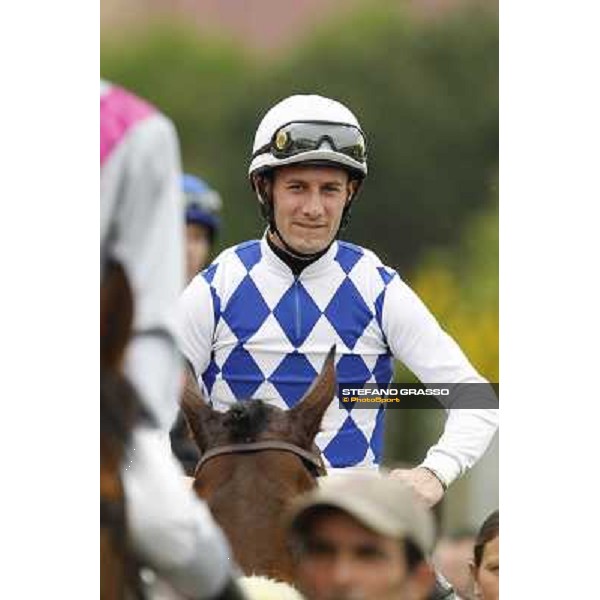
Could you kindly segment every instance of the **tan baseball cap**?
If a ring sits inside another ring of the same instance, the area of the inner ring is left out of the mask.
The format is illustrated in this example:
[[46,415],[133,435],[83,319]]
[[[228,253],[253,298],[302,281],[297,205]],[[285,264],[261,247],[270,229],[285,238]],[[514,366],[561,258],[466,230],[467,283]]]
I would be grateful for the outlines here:
[[409,487],[401,480],[374,473],[356,474],[358,473],[332,475],[320,479],[318,488],[299,497],[292,506],[288,515],[288,525],[291,530],[302,531],[303,518],[316,507],[334,507],[348,514],[368,529],[387,537],[410,540],[427,557],[433,549],[434,541],[434,521],[429,509],[417,498]]

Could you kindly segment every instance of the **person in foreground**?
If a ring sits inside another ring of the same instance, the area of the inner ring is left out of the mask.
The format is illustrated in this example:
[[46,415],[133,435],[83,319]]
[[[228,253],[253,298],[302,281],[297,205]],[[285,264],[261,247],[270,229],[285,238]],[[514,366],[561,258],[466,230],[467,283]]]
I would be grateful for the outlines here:
[[295,582],[301,593],[309,600],[423,600],[431,598],[454,598],[452,590],[436,584],[436,578],[432,567],[427,558],[434,546],[434,523],[431,513],[403,481],[371,473],[338,475],[323,478],[319,488],[299,498],[288,514],[288,539],[295,566]]
[[181,367],[172,325],[167,315],[183,285],[183,224],[179,183],[180,172],[178,139],[171,121],[148,103],[120,87],[101,81],[100,94],[100,155],[101,175],[100,202],[101,232],[100,244],[101,278],[111,262],[121,265],[132,291],[134,311],[132,336],[126,349],[125,372],[136,391],[148,417],[134,429],[121,475],[125,492],[127,537],[139,561],[155,570],[187,598],[199,599],[236,597],[237,587],[228,543],[205,506],[185,485],[183,472],[168,448],[168,431],[177,411],[181,377]]
[[479,532],[475,543],[474,552],[474,558],[471,566],[471,570],[474,581],[475,593],[476,597],[485,600],[498,600],[499,596],[499,510],[492,512],[484,522]]
[[[367,382],[387,386],[393,378],[393,359],[401,360],[423,383],[486,384],[453,340],[396,271],[382,264],[372,251],[338,239],[350,217],[350,211],[367,175],[367,142],[356,116],[342,103],[317,95],[295,95],[280,101],[265,114],[256,131],[248,174],[267,226],[264,237],[229,248],[189,284],[179,301],[178,318],[181,348],[207,398],[217,410],[225,411],[238,401],[257,398],[285,409],[295,406],[322,367],[332,344],[336,345],[336,372],[338,383],[360,387]],[[450,484],[476,463],[485,451],[498,427],[498,412],[493,408],[450,409],[443,434],[417,468],[392,471],[390,475],[405,480],[429,506],[437,504]],[[316,440],[329,471],[376,469],[382,460],[384,408],[349,411],[335,399],[324,416],[323,428]]]

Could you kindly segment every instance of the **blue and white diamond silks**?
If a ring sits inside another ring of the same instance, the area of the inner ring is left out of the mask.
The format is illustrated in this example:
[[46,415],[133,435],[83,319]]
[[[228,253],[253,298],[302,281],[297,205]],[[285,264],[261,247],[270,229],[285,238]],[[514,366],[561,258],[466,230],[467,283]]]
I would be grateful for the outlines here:
[[295,347],[299,347],[305,340],[322,314],[321,312],[304,287],[297,279],[288,289],[282,297],[275,308],[273,313],[289,340]]
[[373,318],[373,314],[362,298],[356,287],[350,279],[346,278],[334,294],[324,312],[329,321],[343,341],[346,346],[352,350],[370,322]]
[[270,313],[269,309],[258,289],[250,276],[246,275],[241,281],[231,296],[226,306],[222,309],[221,316],[236,337],[239,343],[244,343],[260,328]]
[[329,463],[334,466],[342,465],[345,466],[355,466],[364,461],[367,451],[369,448],[369,443],[365,435],[353,420],[351,416],[347,416],[333,438],[323,449],[323,453]]
[[304,355],[295,351],[286,355],[269,378],[270,381],[288,406],[291,408],[297,403],[308,389],[318,374]]
[[[395,273],[384,267],[372,253],[350,244],[335,242],[326,254],[307,268],[296,278],[262,240],[245,243],[225,251],[202,275],[203,282],[210,287],[211,308],[204,306],[198,310],[214,312],[214,326],[210,334],[210,354],[202,377],[213,404],[218,410],[226,410],[232,403],[258,397],[282,408],[291,408],[299,401],[321,369],[332,345],[336,344],[336,372],[339,384],[390,383],[392,376],[392,359],[381,326],[381,312],[385,297],[385,290]],[[383,413],[375,409],[357,409],[341,406],[336,397],[325,414],[322,431],[316,438],[327,463],[334,467],[362,466],[379,462],[381,454]]]

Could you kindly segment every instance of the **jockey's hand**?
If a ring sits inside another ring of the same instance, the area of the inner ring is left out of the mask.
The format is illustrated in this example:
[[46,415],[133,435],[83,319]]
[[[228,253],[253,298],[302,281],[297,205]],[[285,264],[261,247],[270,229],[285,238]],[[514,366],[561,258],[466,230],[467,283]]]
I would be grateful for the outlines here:
[[420,499],[430,508],[437,504],[444,497],[444,489],[438,478],[430,471],[422,467],[417,467],[412,469],[394,469],[389,474],[390,477],[396,477],[402,480],[409,485]]

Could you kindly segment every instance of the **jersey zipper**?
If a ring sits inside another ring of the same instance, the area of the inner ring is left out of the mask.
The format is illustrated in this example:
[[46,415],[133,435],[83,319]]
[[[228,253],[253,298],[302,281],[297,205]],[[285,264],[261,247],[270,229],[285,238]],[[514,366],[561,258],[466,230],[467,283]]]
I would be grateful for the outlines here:
[[299,282],[299,277],[294,275],[294,284],[295,314],[296,336],[297,344],[300,340],[301,330],[301,320],[300,305]]

